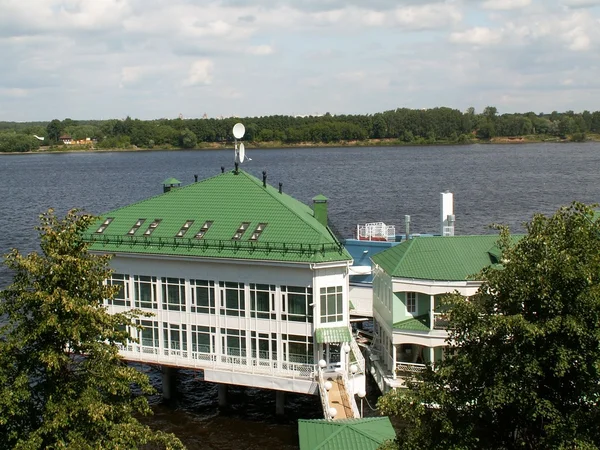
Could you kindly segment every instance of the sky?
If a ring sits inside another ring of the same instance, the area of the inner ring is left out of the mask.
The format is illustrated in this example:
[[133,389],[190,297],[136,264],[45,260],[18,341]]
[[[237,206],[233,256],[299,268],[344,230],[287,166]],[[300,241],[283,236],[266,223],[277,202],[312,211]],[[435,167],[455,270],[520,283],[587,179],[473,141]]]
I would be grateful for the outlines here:
[[473,105],[478,113],[491,104],[501,113],[600,110],[600,0],[211,0],[0,0],[0,121],[46,121],[56,118],[86,119],[133,118],[144,119],[210,117],[325,114],[370,114],[402,107],[421,109],[444,106],[465,110]]

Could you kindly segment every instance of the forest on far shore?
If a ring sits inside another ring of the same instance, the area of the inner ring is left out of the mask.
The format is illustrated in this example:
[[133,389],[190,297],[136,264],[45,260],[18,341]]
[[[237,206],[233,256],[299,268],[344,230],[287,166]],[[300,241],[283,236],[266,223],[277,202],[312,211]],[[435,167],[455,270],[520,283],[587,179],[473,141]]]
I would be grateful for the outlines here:
[[[243,122],[246,128],[245,142],[257,145],[311,145],[345,143],[358,144],[380,140],[389,144],[408,145],[435,144],[465,144],[497,138],[516,138],[526,137],[527,141],[564,140],[582,142],[600,133],[600,111],[536,113],[522,113],[498,114],[497,108],[489,106],[478,114],[473,107],[464,111],[443,107],[428,109],[414,109],[400,108],[375,114],[355,115],[330,115],[299,117],[278,115],[258,117],[236,118],[163,119],[151,120],[131,119],[89,120],[55,119],[49,122],[0,122],[0,152],[25,152],[46,149],[113,149],[192,148],[218,146],[233,141],[232,128],[236,122]],[[74,144],[63,146],[62,137],[72,139]]]

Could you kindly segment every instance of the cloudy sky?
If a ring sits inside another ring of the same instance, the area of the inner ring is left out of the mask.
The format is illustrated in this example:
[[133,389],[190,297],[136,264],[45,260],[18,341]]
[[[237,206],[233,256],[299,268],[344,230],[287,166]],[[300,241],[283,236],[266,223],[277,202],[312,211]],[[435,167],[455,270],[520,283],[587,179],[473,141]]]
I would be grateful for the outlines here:
[[463,110],[472,105],[480,112],[486,105],[495,105],[500,112],[600,110],[600,0],[174,0],[0,0],[0,120],[100,119],[130,117],[145,119],[165,117],[238,116],[255,116],[276,114],[371,113],[400,107],[419,108],[449,106]]

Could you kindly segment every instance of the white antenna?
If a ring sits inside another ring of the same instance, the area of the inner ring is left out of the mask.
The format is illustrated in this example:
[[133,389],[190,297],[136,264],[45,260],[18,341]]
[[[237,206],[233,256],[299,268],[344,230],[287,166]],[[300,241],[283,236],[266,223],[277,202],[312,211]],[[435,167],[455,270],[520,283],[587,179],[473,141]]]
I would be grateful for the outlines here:
[[243,138],[245,131],[245,126],[241,123],[236,123],[233,128],[233,133],[235,140],[235,162],[243,163],[245,159],[252,161],[251,160],[245,153],[245,147],[243,143],[240,143],[238,150],[237,140]]

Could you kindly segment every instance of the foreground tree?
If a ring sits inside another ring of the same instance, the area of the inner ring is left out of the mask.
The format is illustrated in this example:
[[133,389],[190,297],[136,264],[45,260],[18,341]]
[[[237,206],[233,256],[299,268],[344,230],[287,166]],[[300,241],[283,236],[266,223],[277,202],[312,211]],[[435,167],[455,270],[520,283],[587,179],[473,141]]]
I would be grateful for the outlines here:
[[40,449],[53,448],[99,449],[134,448],[152,442],[167,448],[182,448],[182,444],[172,435],[154,431],[133,417],[152,413],[145,396],[132,394],[133,385],[146,394],[153,392],[147,376],[123,363],[118,354],[118,345],[126,343],[128,336],[126,328],[132,325],[137,313],[109,315],[103,306],[103,299],[114,297],[118,288],[102,284],[109,277],[108,257],[89,254],[80,234],[92,223],[93,218],[70,211],[64,220],[58,220],[51,211],[41,216],[40,235],[42,252],[24,256],[14,249],[6,258],[6,264],[14,273],[13,283],[0,294],[0,430],[0,448]]
[[422,383],[415,383],[407,390],[394,392],[383,397],[379,404],[385,414],[399,414],[408,426],[399,436],[400,448],[467,449],[591,449],[600,448],[600,287],[600,226],[589,207],[575,203],[550,217],[536,215],[527,227],[527,234],[520,240],[511,239],[506,229],[502,229],[499,244],[502,255],[502,269],[489,267],[479,277],[483,282],[478,294],[469,301],[455,294],[447,299],[451,326],[449,330],[452,356],[440,364],[435,372],[430,370],[425,373]]

